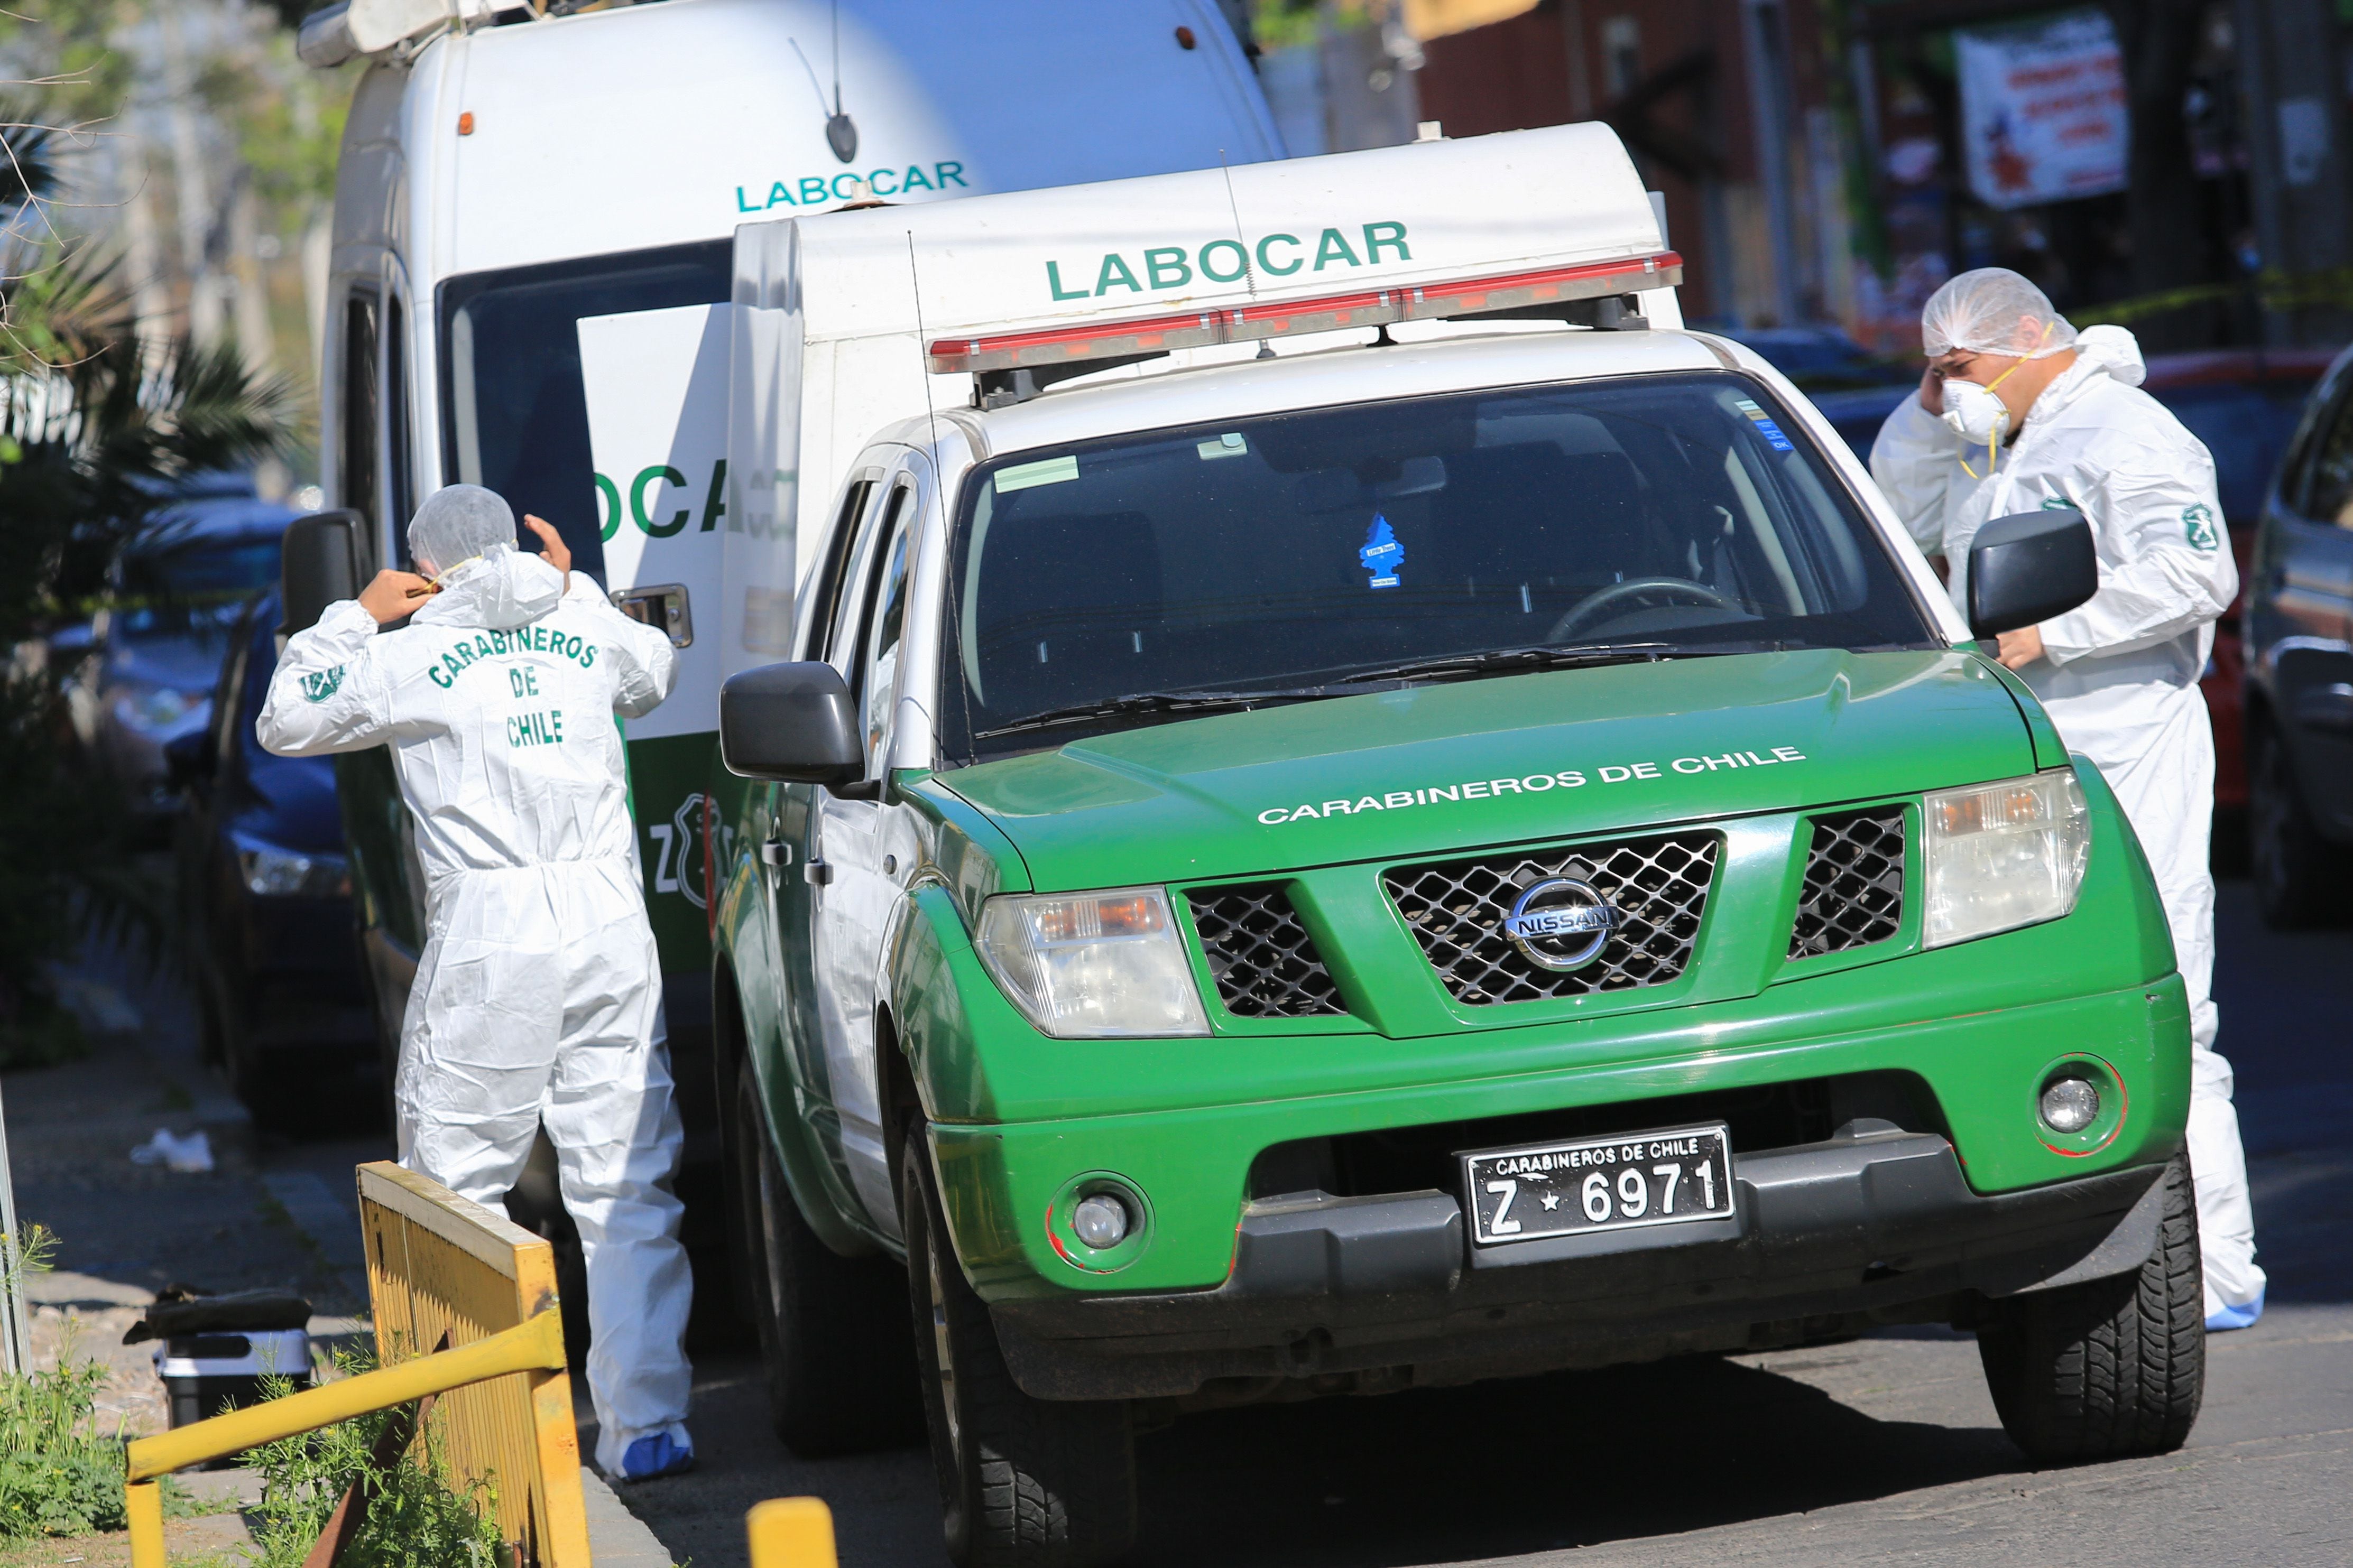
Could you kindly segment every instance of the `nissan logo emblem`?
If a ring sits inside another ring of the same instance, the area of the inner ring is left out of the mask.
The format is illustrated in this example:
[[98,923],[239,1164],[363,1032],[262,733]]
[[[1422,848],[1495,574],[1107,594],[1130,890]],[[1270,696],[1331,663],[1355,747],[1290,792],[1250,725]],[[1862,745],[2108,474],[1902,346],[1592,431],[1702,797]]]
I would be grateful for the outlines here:
[[1551,878],[1534,883],[1518,895],[1504,922],[1504,932],[1512,943],[1530,963],[1550,972],[1573,972],[1594,963],[1623,917],[1590,883],[1569,878]]

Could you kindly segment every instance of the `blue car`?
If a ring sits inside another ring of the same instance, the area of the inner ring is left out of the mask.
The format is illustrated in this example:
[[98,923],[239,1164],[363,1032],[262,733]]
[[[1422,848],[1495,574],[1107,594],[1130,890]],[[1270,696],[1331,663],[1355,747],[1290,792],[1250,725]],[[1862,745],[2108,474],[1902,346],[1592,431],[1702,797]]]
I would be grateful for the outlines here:
[[164,748],[209,727],[207,701],[236,623],[251,598],[278,579],[280,539],[294,510],[256,496],[242,476],[222,475],[186,488],[125,552],[114,573],[109,604],[90,625],[69,700],[84,741],[99,764],[132,789],[134,809],[156,826],[179,805],[165,778]]
[[361,1089],[383,1073],[358,944],[334,769],[329,758],[282,758],[261,750],[255,728],[276,665],[279,605],[274,591],[254,602],[229,626],[204,729],[179,736],[165,747],[170,780],[185,805],[174,835],[179,899],[206,1056],[222,1068],[260,1127],[283,1131],[306,1127],[336,1089]]

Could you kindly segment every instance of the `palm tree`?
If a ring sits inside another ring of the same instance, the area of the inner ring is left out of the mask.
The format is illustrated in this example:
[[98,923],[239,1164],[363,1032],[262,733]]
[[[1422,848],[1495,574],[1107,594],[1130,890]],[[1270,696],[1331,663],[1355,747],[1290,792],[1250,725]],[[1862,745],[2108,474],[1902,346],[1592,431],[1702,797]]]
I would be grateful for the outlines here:
[[10,849],[0,860],[0,1065],[57,1058],[79,1039],[72,1020],[57,1005],[53,973],[89,934],[140,937],[156,952],[164,908],[132,858],[120,794],[80,766],[60,719],[59,674],[44,657],[42,639],[103,595],[111,566],[169,500],[174,481],[195,472],[246,466],[280,449],[288,438],[290,388],[249,374],[231,344],[142,344],[117,263],[91,244],[54,233],[46,211],[57,189],[56,135],[21,108],[0,103],[0,838]]

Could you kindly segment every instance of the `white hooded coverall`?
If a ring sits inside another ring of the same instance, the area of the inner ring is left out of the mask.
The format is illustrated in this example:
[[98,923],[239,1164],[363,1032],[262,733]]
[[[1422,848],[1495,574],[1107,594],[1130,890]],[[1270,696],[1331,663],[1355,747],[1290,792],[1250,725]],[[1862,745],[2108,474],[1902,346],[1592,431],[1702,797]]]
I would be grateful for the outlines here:
[[2214,621],[2235,597],[2239,580],[2222,521],[2211,455],[2167,408],[2138,387],[2145,372],[2136,342],[2119,327],[2089,327],[2076,338],[2077,361],[2045,387],[1990,475],[1983,445],[1965,449],[1958,436],[1909,395],[1884,424],[1872,451],[1872,472],[1923,551],[1947,558],[1953,600],[1966,610],[1968,550],[1987,521],[2040,508],[2073,505],[2087,517],[2094,536],[2101,588],[2084,606],[2040,625],[2046,656],[2018,672],[2044,704],[2067,744],[2093,760],[2119,799],[2152,866],[2187,990],[2192,1026],[2192,1102],[2187,1129],[2203,1247],[2205,1310],[2210,1321],[2260,1309],[2266,1277],[2253,1260],[2253,1221],[2229,1063],[2214,1050],[2218,1015],[2211,998],[2214,891],[2208,861],[2216,763],[2210,717],[2199,684],[2212,646]]
[[616,716],[638,717],[669,695],[675,665],[667,636],[619,614],[584,573],[573,572],[568,591],[553,565],[507,546],[455,568],[404,629],[384,632],[356,601],[339,602],[287,644],[258,727],[261,744],[278,754],[316,755],[390,744],[425,875],[429,931],[406,1014],[396,1090],[401,1163],[499,1213],[543,1122],[559,1155],[563,1197],[583,1240],[593,1342],[586,1370],[600,1428],[596,1460],[615,1475],[629,1443],[664,1431],[683,1448],[691,1373],[681,1347],[692,1288],[679,1235],[682,1206],[668,1189],[683,1142],[665,1046],[656,949],[644,904]]

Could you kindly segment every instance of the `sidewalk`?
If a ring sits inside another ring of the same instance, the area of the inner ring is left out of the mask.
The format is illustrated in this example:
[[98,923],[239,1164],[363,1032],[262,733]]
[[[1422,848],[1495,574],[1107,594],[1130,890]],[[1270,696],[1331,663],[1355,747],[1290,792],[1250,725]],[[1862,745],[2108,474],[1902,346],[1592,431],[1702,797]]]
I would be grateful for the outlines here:
[[[262,1140],[216,1074],[201,1065],[191,1012],[177,985],[102,956],[83,966],[69,984],[92,1043],[89,1056],[63,1066],[0,1074],[19,1217],[57,1236],[52,1269],[27,1281],[34,1353],[46,1365],[68,1351],[101,1361],[111,1372],[97,1410],[100,1423],[135,1436],[164,1429],[168,1408],[146,1344],[123,1346],[121,1337],[165,1284],[185,1283],[219,1293],[260,1287],[294,1287],[317,1308],[309,1331],[325,1348],[372,1343],[353,1170],[359,1163],[392,1157],[388,1134],[366,1125],[324,1124],[317,1140]],[[231,1552],[251,1540],[238,1511],[259,1502],[259,1478],[240,1468],[183,1477],[190,1489],[233,1505],[232,1511],[170,1525],[174,1562]],[[584,1467],[583,1477],[596,1568],[671,1568],[674,1558],[600,1478]],[[160,1130],[207,1135],[216,1168],[201,1174],[133,1164],[128,1154]],[[18,1545],[5,1557],[7,1563],[127,1563],[124,1537]]]

